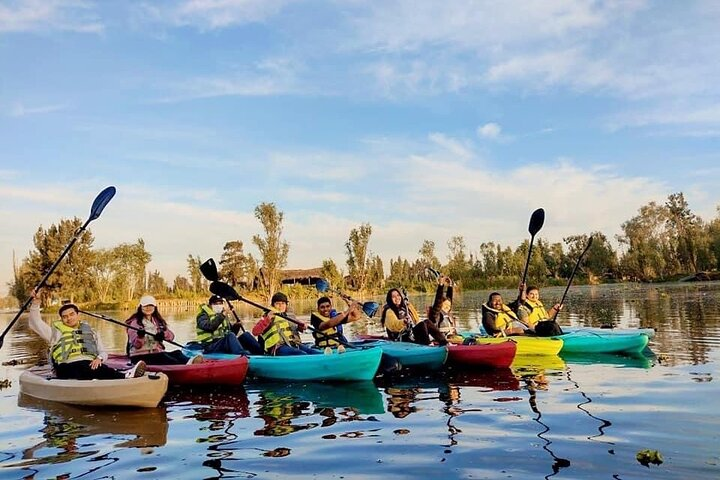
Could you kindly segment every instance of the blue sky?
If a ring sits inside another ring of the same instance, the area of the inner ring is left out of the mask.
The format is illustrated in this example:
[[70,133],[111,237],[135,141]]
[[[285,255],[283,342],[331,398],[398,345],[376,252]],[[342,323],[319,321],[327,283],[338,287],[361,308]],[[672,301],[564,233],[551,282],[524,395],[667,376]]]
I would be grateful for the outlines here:
[[344,245],[351,229],[367,221],[374,227],[369,249],[387,261],[399,255],[414,260],[424,239],[433,240],[443,261],[450,237],[462,234],[471,253],[487,240],[515,247],[526,238],[529,215],[539,206],[546,209],[546,223],[539,236],[554,242],[570,235],[601,231],[611,237],[649,201],[663,202],[669,194],[683,191],[693,211],[708,221],[716,216],[720,125],[720,4],[714,2],[576,1],[367,1],[213,0],[98,2],[87,0],[2,0],[0,10],[0,293],[12,276],[12,254],[27,256],[35,229],[75,216],[86,218],[94,196],[107,185],[115,185],[119,193],[92,227],[99,248],[144,238],[153,263],[168,280],[185,271],[187,254],[219,258],[225,241],[242,239],[248,252],[257,254],[250,238],[261,231],[252,211],[260,202],[274,202],[285,215],[285,238],[290,244],[289,268],[314,267],[327,257],[344,267]]

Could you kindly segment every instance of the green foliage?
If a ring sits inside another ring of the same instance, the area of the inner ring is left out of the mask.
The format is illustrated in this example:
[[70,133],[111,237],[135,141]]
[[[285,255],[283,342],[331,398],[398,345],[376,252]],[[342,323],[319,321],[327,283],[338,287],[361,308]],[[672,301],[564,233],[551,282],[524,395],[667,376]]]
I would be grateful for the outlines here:
[[361,291],[364,290],[367,283],[368,267],[368,258],[370,255],[368,248],[370,237],[372,233],[372,226],[368,223],[364,223],[358,228],[353,228],[350,233],[349,238],[345,245],[347,253],[347,263],[349,270],[349,275],[354,288]]
[[321,276],[330,283],[331,287],[339,289],[343,289],[345,286],[344,278],[342,274],[335,263],[332,259],[327,259],[323,261],[321,269]]
[[261,203],[255,209],[255,216],[260,222],[264,231],[264,236],[254,235],[252,240],[260,252],[261,276],[262,288],[269,299],[280,285],[281,270],[286,266],[289,249],[289,244],[282,239],[282,225],[284,214],[276,209],[275,203]]
[[252,256],[244,253],[242,241],[232,241],[225,243],[222,256],[220,262],[220,277],[225,281],[231,285],[243,288],[248,288],[252,285],[254,276],[257,272],[257,265],[255,260]]

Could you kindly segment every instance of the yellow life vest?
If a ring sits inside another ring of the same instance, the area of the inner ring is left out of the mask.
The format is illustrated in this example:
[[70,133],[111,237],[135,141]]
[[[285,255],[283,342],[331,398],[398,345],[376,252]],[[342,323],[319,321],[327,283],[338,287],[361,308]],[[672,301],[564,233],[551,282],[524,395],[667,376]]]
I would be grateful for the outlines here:
[[530,311],[526,320],[530,327],[534,328],[537,323],[541,321],[549,319],[549,315],[544,306],[540,301],[533,302],[526,300],[522,306]]
[[267,330],[259,336],[263,339],[265,351],[270,353],[275,346],[279,344],[285,344],[291,346],[295,346],[294,334],[291,328],[288,320],[276,314]]
[[[507,305],[503,305],[503,310],[498,310],[490,307],[484,303],[483,308],[491,312],[495,313],[495,317],[491,325],[494,331],[504,332],[504,330],[511,326],[513,321],[519,321],[516,315]],[[494,334],[491,332],[486,332],[489,334]]]
[[[213,332],[208,332],[200,328],[196,325],[196,334],[198,342],[203,343],[207,343],[224,337],[229,332],[231,332],[231,326],[226,316]],[[217,314],[207,305],[201,305],[196,317],[198,317],[204,312],[211,318]]]
[[82,360],[93,360],[97,357],[99,353],[95,337],[91,328],[86,322],[80,322],[78,328],[73,328],[66,325],[60,321],[56,321],[51,325],[61,333],[61,337],[51,348],[51,358],[56,364]]
[[[322,331],[322,335],[317,329],[312,331],[312,335],[315,341],[315,345],[321,348],[338,346],[340,343],[338,340],[342,334],[341,334],[336,325],[335,327],[331,327]],[[319,319],[318,325],[330,320],[329,318],[322,315],[317,312],[313,312],[311,315]],[[312,322],[312,317],[311,318],[311,324]]]
[[419,323],[419,315],[413,304],[406,302],[406,322],[403,330],[399,332],[394,332],[386,328],[386,333],[389,339],[396,341],[414,341],[413,327]]

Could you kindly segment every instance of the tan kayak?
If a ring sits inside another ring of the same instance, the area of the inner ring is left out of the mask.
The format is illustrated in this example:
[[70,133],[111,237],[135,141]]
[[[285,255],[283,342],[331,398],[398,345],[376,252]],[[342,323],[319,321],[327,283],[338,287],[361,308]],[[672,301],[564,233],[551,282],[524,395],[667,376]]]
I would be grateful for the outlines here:
[[112,380],[61,380],[54,377],[51,370],[48,366],[30,368],[20,375],[20,393],[39,399],[77,405],[98,406],[157,407],[168,387],[168,377],[161,373],[155,373],[136,378]]

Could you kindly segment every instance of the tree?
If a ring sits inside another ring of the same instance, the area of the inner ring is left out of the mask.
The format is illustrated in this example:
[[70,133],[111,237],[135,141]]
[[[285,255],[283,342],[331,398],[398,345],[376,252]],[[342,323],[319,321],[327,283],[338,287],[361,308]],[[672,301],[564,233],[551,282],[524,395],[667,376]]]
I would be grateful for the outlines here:
[[423,262],[425,267],[430,267],[436,270],[440,268],[440,262],[435,253],[435,242],[428,240],[424,240],[418,252],[420,256],[420,260]]
[[332,287],[336,288],[342,288],[344,285],[344,279],[342,274],[335,263],[332,259],[327,259],[322,261],[321,273],[322,277],[329,282]]
[[174,280],[172,290],[175,295],[179,297],[182,297],[189,293],[191,293],[193,288],[190,282],[187,278],[177,275]]
[[670,270],[667,266],[675,261],[673,250],[665,228],[667,217],[667,210],[655,202],[651,202],[640,208],[638,215],[623,223],[621,228],[625,234],[616,237],[620,244],[627,246],[627,250],[620,260],[622,272],[628,277],[647,281],[659,278],[664,278]]
[[466,247],[464,237],[460,236],[453,236],[447,243],[449,251],[447,268],[449,276],[454,279],[463,279],[471,267],[467,258]]
[[199,293],[207,289],[207,280],[205,280],[200,269],[202,262],[200,256],[193,256],[189,253],[187,260],[187,269],[190,279],[191,290],[195,293]]
[[221,268],[219,274],[228,283],[233,286],[240,286],[246,288],[252,284],[252,276],[254,272],[255,261],[251,255],[246,255],[243,250],[243,241],[232,241],[225,243],[220,262]]
[[133,299],[138,291],[145,291],[146,267],[152,258],[150,253],[145,248],[144,240],[140,237],[135,244],[123,243],[113,248],[109,255],[110,261],[112,262],[114,274],[112,283],[116,290],[123,300],[128,301]]
[[274,203],[262,203],[255,208],[255,216],[260,222],[264,231],[264,236],[254,235],[252,241],[257,247],[260,253],[263,288],[269,300],[280,285],[280,272],[286,266],[289,249],[289,244],[282,239],[282,225],[284,214],[278,211]]
[[354,287],[360,291],[364,290],[367,280],[367,260],[369,256],[368,246],[373,227],[368,223],[364,223],[358,228],[353,228],[350,233],[349,238],[345,245],[347,252],[347,264],[349,268],[349,273]]
[[157,295],[164,295],[168,293],[168,286],[166,281],[161,275],[159,271],[156,270],[148,275],[147,286],[147,290],[150,294]]
[[691,212],[687,203],[682,193],[670,194],[665,205],[668,211],[668,216],[666,222],[669,232],[674,232],[674,238],[676,256],[681,267],[686,273],[699,271],[697,267],[701,240],[701,236],[702,222],[700,218]]

